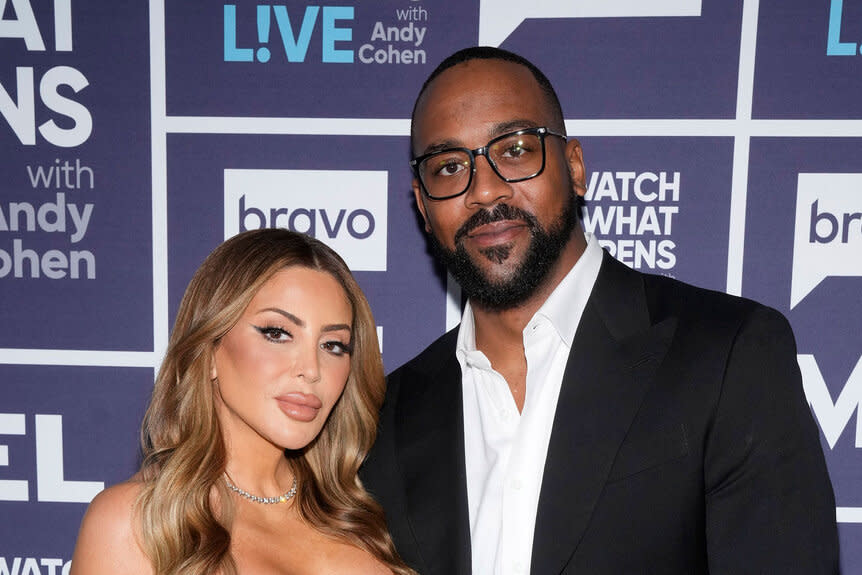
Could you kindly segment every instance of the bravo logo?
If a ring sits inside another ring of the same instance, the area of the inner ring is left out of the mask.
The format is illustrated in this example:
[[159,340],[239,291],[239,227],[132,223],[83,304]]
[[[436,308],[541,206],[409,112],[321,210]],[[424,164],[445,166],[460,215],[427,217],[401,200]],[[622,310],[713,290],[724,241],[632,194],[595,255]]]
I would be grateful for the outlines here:
[[[64,479],[63,453],[62,416],[36,414],[35,419],[36,472],[37,499],[41,502],[61,502],[88,503],[105,487],[102,481],[73,481]],[[29,481],[21,479],[2,479],[0,483],[0,501],[30,501]],[[0,435],[27,435],[25,413],[0,413]],[[0,444],[0,467],[10,466],[9,446]]]
[[534,18],[662,17],[701,16],[701,0],[571,0],[564,2],[557,0],[533,0],[526,2],[519,0],[480,0],[479,45],[499,46],[525,19]]
[[353,271],[385,271],[387,248],[387,206],[388,172],[382,171],[254,170],[224,170],[224,236],[228,238],[242,231],[267,227],[281,227],[308,234],[324,242],[338,252]]
[[802,376],[805,395],[822,430],[830,449],[834,448],[842,433],[849,423],[854,413],[856,414],[855,448],[862,448],[862,405],[862,358],[861,356],[834,403],[829,390],[814,356],[809,354],[800,354],[797,358]]
[[862,276],[862,174],[849,174],[833,173],[822,174],[802,173],[798,175],[793,260],[790,305],[792,309],[824,279],[829,276],[841,277]]

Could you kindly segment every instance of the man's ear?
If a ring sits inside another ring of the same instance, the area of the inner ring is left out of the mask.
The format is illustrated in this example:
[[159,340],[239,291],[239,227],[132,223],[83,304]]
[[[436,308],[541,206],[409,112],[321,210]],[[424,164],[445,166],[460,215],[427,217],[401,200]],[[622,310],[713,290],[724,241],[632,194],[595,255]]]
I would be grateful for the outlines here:
[[586,185],[586,172],[583,160],[582,148],[578,140],[573,137],[566,142],[566,156],[576,194],[582,197],[586,194],[587,190]]
[[431,233],[431,229],[426,212],[425,197],[421,189],[420,184],[417,178],[414,178],[412,182],[412,189],[417,207],[423,219],[426,233]]

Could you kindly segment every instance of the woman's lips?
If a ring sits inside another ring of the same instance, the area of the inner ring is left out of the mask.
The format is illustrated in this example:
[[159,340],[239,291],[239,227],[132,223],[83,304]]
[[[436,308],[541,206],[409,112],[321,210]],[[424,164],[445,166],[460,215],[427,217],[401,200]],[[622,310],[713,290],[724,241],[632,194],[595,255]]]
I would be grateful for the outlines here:
[[309,422],[315,419],[322,405],[321,400],[316,396],[312,394],[306,394],[298,392],[294,392],[275,397],[280,409],[289,417],[296,420],[304,422]]
[[489,247],[505,243],[511,242],[515,237],[528,229],[527,224],[520,220],[504,220],[501,221],[484,224],[473,229],[467,235],[470,241],[480,248]]

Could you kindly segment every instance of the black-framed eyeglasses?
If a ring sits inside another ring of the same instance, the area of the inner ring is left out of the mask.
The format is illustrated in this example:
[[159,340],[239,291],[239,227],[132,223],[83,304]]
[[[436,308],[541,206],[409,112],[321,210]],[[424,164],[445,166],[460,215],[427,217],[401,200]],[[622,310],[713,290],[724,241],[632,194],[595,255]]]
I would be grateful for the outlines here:
[[544,127],[536,127],[508,133],[494,138],[485,146],[471,150],[467,148],[450,148],[418,156],[409,162],[422,189],[428,198],[435,200],[444,200],[462,195],[469,189],[476,169],[476,156],[485,156],[495,174],[505,182],[512,183],[531,179],[541,174],[545,166],[546,157],[544,141],[548,135],[566,139],[565,135],[553,132]]

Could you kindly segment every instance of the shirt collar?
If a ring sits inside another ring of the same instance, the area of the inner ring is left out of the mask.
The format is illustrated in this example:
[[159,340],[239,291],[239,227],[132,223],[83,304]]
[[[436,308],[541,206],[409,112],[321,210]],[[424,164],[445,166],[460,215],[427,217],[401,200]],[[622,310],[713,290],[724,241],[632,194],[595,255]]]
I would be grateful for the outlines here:
[[[584,252],[531,319],[527,327],[539,316],[546,318],[551,324],[567,347],[571,348],[573,339],[590,294],[597,278],[603,257],[603,253],[597,238],[593,234],[586,233],[587,245]],[[456,354],[461,361],[471,352],[476,351],[475,336],[475,321],[469,299],[463,312],[456,347]]]
[[596,238],[591,234],[586,234],[587,242],[587,247],[579,259],[554,290],[535,314],[531,322],[541,315],[549,321],[567,347],[571,348],[575,333],[597,277],[602,259],[602,251]]

